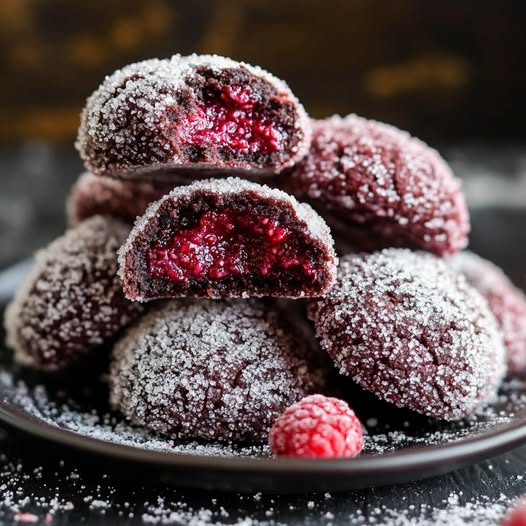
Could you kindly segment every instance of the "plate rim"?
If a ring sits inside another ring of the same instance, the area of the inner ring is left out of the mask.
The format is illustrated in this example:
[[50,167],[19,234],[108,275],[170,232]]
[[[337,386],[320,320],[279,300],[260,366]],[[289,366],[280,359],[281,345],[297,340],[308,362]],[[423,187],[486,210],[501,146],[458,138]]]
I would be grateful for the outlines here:
[[452,469],[456,467],[455,461],[466,462],[477,459],[485,459],[510,449],[526,441],[526,418],[494,428],[476,435],[443,444],[421,445],[381,454],[364,454],[354,458],[321,459],[285,458],[262,458],[191,454],[148,449],[87,436],[72,430],[54,425],[27,412],[3,397],[0,403],[0,420],[12,427],[28,434],[76,449],[80,449],[92,453],[135,462],[145,465],[161,465],[165,467],[203,468],[240,473],[249,472],[263,474],[310,474],[339,475],[343,474],[354,475],[362,474],[371,476],[395,470],[400,474],[411,473],[416,467],[427,468],[446,461],[451,463]]

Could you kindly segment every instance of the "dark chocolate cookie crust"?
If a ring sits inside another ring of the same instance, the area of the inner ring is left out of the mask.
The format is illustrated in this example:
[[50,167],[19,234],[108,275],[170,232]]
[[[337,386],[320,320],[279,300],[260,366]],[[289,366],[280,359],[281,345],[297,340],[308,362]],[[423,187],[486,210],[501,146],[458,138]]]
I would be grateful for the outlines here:
[[446,260],[450,267],[464,275],[470,284],[478,290],[486,299],[491,310],[495,316],[502,332],[507,352],[508,372],[511,376],[526,369],[526,295],[514,285],[501,269],[491,262],[469,251],[463,251]]
[[[214,298],[271,296],[296,298],[321,295],[330,288],[335,278],[337,261],[329,228],[322,219],[310,206],[298,202],[292,197],[281,191],[237,178],[201,181],[188,186],[175,188],[172,192],[150,206],[145,214],[138,219],[127,240],[119,252],[119,272],[123,281],[125,293],[128,298],[138,301],[170,297],[210,297]],[[269,280],[247,276],[243,278],[234,277],[214,282],[202,281],[183,285],[164,280],[154,279],[147,272],[146,254],[152,242],[167,225],[181,217],[181,210],[191,210],[195,215],[210,209],[232,207],[254,213],[268,213],[277,214],[282,222],[294,229],[295,235],[302,236],[311,244],[318,266],[316,280],[310,283]]]
[[[177,179],[180,171],[190,180],[200,172],[187,171],[193,168],[247,170],[257,173],[278,172],[291,166],[305,155],[310,142],[310,124],[304,109],[285,83],[260,68],[215,55],[176,55],[167,60],[154,59],[129,65],[107,77],[103,83],[90,97],[83,112],[76,145],[88,171],[98,175],[151,180],[158,177],[165,180]],[[201,99],[203,86],[208,83],[215,84],[219,82],[251,86],[269,117],[283,133],[284,141],[277,151],[262,156],[250,151],[244,154],[213,144],[203,147],[196,144],[183,144],[173,135],[173,124],[181,114],[195,114],[195,102]]]
[[377,253],[349,255],[341,259],[336,284],[326,297],[311,303],[309,315],[314,322],[322,346],[334,360],[342,374],[352,377],[361,386],[387,401],[439,419],[454,420],[470,415],[494,397],[505,372],[505,349],[496,321],[483,297],[460,275],[450,270],[443,261],[429,254],[412,252],[406,249],[385,249]]
[[126,237],[130,228],[118,221],[100,216],[94,217],[69,230],[65,234],[37,253],[34,268],[6,310],[5,319],[8,345],[15,351],[15,360],[19,363],[37,368],[52,370],[68,364],[84,354],[112,340],[123,327],[142,312],[143,308],[140,304],[129,302],[124,296],[117,272],[117,250]]
[[341,232],[359,250],[371,251],[387,247],[406,247],[426,250],[441,256],[455,253],[466,246],[469,229],[469,216],[459,180],[455,178],[449,167],[436,151],[421,141],[392,126],[352,115],[343,118],[338,116],[312,122],[313,136],[309,153],[290,173],[289,178],[276,181],[300,199],[305,199],[320,211],[331,227]]
[[132,422],[175,438],[198,438],[210,440],[264,441],[271,426],[282,411],[292,403],[322,388],[326,372],[326,363],[319,348],[313,347],[310,340],[295,330],[286,313],[277,309],[272,303],[259,300],[185,300],[167,300],[132,327],[114,349],[111,371],[111,403]]
[[133,223],[138,216],[142,215],[150,204],[160,198],[172,189],[174,185],[160,184],[153,184],[146,182],[120,180],[96,176],[86,171],[79,178],[72,188],[67,200],[66,208],[69,225],[74,226],[86,219],[95,215],[108,215],[119,219],[127,223]]

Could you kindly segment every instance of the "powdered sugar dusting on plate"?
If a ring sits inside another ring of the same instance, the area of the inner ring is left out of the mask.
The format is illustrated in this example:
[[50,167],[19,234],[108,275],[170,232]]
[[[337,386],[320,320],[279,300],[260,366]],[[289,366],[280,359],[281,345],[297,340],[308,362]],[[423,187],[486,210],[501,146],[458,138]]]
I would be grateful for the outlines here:
[[497,427],[515,422],[520,418],[526,418],[526,384],[521,380],[514,379],[503,382],[499,393],[493,404],[484,407],[471,417],[455,422],[436,422],[429,427],[418,423],[418,430],[415,429],[415,424],[407,420],[403,419],[400,426],[386,425],[376,419],[366,422],[368,433],[365,442],[364,453],[379,454],[391,453],[404,448],[415,446],[443,445],[465,439],[473,438],[482,433],[488,432]]
[[[104,408],[92,408],[80,407],[78,403],[61,393],[59,397],[41,384],[30,386],[10,371],[4,370],[0,375],[0,387],[9,403],[50,425],[62,428],[87,437],[148,450],[196,455],[213,456],[270,457],[270,448],[265,443],[244,445],[238,442],[224,443],[213,441],[176,441],[130,424],[121,416]],[[363,454],[380,455],[415,446],[426,446],[441,445],[476,437],[499,426],[513,423],[526,417],[526,381],[514,379],[505,381],[494,404],[485,407],[472,417],[456,422],[442,422],[431,419],[423,420],[421,416],[405,411],[394,425],[391,417],[401,410],[387,404],[374,408],[379,413],[363,419],[365,430]],[[95,388],[99,390],[104,388],[99,381]]]

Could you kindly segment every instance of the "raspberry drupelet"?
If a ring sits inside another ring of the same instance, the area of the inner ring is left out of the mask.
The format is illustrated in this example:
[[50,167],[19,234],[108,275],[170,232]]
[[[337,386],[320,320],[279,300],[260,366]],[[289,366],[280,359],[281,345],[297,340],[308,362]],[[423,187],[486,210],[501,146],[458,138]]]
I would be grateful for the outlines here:
[[132,422],[174,438],[261,442],[265,440],[274,421],[285,408],[309,394],[320,391],[324,384],[329,364],[316,342],[306,320],[302,323],[268,300],[201,300],[181,299],[163,302],[131,328],[114,349],[111,371],[111,403]]
[[173,188],[173,185],[161,184],[152,184],[148,182],[121,180],[95,176],[87,172],[81,175],[70,191],[66,206],[68,220],[69,224],[74,226],[83,220],[98,214],[111,216],[122,220],[127,223],[133,223],[138,215],[142,215],[150,203],[159,199]]
[[347,403],[338,399],[317,394],[309,396],[287,408],[274,424],[269,435],[269,444],[274,455],[279,456],[309,457],[320,458],[354,457],[359,454],[363,446],[363,436],[361,423]]
[[522,498],[516,503],[514,507],[510,512],[506,514],[502,521],[500,522],[500,526],[526,526],[526,499]]
[[125,293],[129,299],[141,301],[165,297],[244,297],[271,296],[292,298],[320,296],[331,287],[335,279],[337,262],[329,229],[321,217],[308,205],[298,203],[295,199],[281,191],[236,178],[201,181],[177,188],[149,207],[147,211],[136,223],[120,252],[120,274],[123,280]]
[[385,124],[352,115],[342,118],[337,116],[312,123],[313,137],[309,153],[291,172],[289,178],[278,180],[279,184],[299,198],[309,201],[326,219],[330,226],[341,232],[356,249],[368,251],[389,247],[406,247],[426,250],[441,256],[454,253],[466,246],[469,229],[469,216],[459,181],[454,176],[449,167],[436,151],[407,133]]
[[470,284],[478,290],[486,299],[491,310],[495,316],[502,332],[507,352],[508,371],[510,375],[523,371],[526,367],[526,297],[523,292],[514,285],[499,267],[492,263],[469,251],[464,251],[446,260],[449,266],[464,275]]
[[279,172],[291,166],[306,154],[311,136],[310,124],[304,109],[285,83],[260,68],[215,55],[174,56],[169,59],[154,59],[129,65],[109,76],[88,100],[82,115],[78,136],[77,147],[88,170],[96,174],[127,178],[159,178],[173,180],[181,172],[188,178],[200,177],[204,171],[244,170],[258,174]]
[[122,328],[144,311],[140,304],[129,302],[124,296],[121,283],[117,275],[117,250],[126,237],[129,227],[119,221],[99,216],[94,216],[71,229],[44,249],[37,253],[34,268],[16,293],[13,300],[6,310],[5,322],[8,344],[15,352],[15,360],[21,364],[48,370],[58,369],[72,362],[81,356],[113,340]]
[[504,344],[494,316],[489,310],[486,300],[459,274],[451,270],[443,260],[424,252],[416,253],[406,249],[385,249],[377,253],[348,255],[341,259],[336,284],[326,296],[311,303],[309,312],[322,346],[333,359],[342,374],[350,377],[361,386],[387,401],[438,419],[454,420],[469,416],[494,398],[506,370]]

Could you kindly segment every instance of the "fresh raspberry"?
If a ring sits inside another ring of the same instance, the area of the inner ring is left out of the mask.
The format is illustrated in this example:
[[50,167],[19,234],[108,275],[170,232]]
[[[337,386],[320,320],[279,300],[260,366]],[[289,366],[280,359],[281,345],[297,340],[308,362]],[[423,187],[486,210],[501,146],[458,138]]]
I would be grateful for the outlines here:
[[501,523],[501,526],[526,526],[526,499],[521,499],[510,512],[506,515]]
[[361,424],[354,412],[344,401],[321,395],[311,395],[292,405],[278,418],[270,432],[269,439],[270,446],[275,456],[316,457],[324,458],[339,457],[354,457],[359,454],[363,446],[363,437]]

